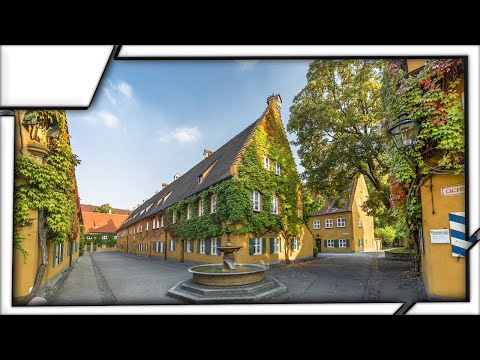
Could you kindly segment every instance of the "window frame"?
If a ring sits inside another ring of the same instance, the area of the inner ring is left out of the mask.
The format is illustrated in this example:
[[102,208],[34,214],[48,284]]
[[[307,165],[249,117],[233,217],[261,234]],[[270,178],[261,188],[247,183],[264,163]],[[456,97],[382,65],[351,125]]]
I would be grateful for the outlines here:
[[107,240],[108,238],[108,236],[106,235],[102,235],[102,240]]
[[204,239],[200,239],[199,242],[200,250],[199,248],[199,253],[202,254],[206,254],[206,240]]
[[216,194],[212,194],[210,200],[210,212],[211,214],[216,213],[217,207],[217,196]]
[[334,239],[327,239],[327,248],[334,248]]
[[363,227],[362,220],[359,216],[358,221],[358,227],[361,228]]
[[198,215],[199,217],[204,215],[205,214],[204,207],[204,201],[203,199],[199,199],[198,204]]
[[339,248],[347,248],[347,239],[338,239],[339,241]]
[[193,245],[192,247],[193,243],[192,240],[188,239],[190,240],[187,240],[187,251],[185,252],[192,253],[193,251]]
[[211,249],[210,254],[213,255],[218,255],[217,251],[218,243],[218,238],[212,238],[211,241]]
[[177,216],[176,211],[173,211],[172,214],[172,223],[175,224],[177,219]]
[[281,252],[281,239],[279,237],[275,237],[277,238],[274,238],[274,245],[273,243],[274,250],[274,254],[280,254]]
[[320,229],[321,227],[321,220],[317,219],[314,219],[313,222],[313,229]]
[[263,164],[265,169],[270,170],[270,160],[265,154],[264,157],[264,164]]
[[174,241],[175,241],[174,239],[170,239],[170,250],[171,252],[175,251],[174,248]]
[[[345,217],[341,217],[336,219],[337,221],[336,220],[337,224],[337,228],[345,228],[346,226],[346,221]],[[343,227],[341,224],[340,226],[341,220],[343,220]]]
[[275,162],[275,173],[277,176],[281,176],[281,165],[277,162]]
[[[254,251],[253,255],[262,255],[262,238],[256,238],[258,237],[254,238],[253,239],[253,247]],[[258,248],[258,253],[257,251]]]
[[273,195],[271,199],[271,206],[272,204],[271,212],[272,214],[277,215],[279,214],[278,197],[275,195]]
[[192,217],[191,206],[189,203],[187,206],[187,220],[190,220]]
[[[260,196],[260,192],[256,191],[252,191],[251,194],[252,207],[253,211],[258,212],[262,211],[261,210]],[[257,200],[255,200],[255,195],[257,195]],[[257,203],[258,207],[255,206]]]
[[300,242],[298,237],[293,237],[293,242],[294,240],[293,246],[293,250],[295,251],[299,251],[300,249],[300,245],[299,247]]
[[332,229],[333,227],[333,219],[331,218],[329,219],[325,219],[325,228],[328,229]]

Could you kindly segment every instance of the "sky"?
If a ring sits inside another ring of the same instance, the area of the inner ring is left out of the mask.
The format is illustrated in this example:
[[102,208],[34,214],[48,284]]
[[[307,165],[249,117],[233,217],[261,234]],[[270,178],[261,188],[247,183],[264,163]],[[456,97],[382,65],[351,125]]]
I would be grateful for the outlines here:
[[[89,110],[66,111],[73,151],[82,160],[76,171],[81,204],[98,205],[107,203],[116,208],[131,209],[153,195],[163,182],[171,183],[176,172],[183,174],[203,159],[203,150],[207,148],[214,151],[261,116],[267,105],[266,98],[273,93],[280,94],[283,100],[281,114],[285,129],[289,118],[289,109],[296,94],[305,86],[309,60],[215,60],[137,61],[126,60],[112,62],[103,77]],[[303,171],[295,147],[291,145],[299,173]],[[295,134],[288,134],[289,141],[295,139]]]

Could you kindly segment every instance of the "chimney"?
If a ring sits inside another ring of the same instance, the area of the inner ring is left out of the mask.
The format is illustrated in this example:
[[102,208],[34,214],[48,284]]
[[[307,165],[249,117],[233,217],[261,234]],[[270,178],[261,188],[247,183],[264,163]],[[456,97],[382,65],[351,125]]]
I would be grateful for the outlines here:
[[214,152],[208,149],[204,149],[203,155],[204,157],[205,158],[209,156]]
[[267,99],[267,103],[269,106],[273,106],[273,104],[277,104],[276,105],[279,110],[281,109],[282,100],[280,95],[278,94],[271,94]]
[[173,179],[174,177],[174,181],[178,179],[180,176],[181,175],[177,172],[174,176]]
[[162,189],[166,188],[169,184],[170,183],[165,182],[163,183],[162,184]]

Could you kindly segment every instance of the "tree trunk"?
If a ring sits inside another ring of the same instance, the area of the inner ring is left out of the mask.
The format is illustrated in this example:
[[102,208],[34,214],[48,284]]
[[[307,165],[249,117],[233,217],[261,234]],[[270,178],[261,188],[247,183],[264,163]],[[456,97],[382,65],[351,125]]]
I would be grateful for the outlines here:
[[290,264],[289,253],[288,248],[289,250],[290,243],[289,243],[290,241],[288,237],[285,237],[285,250],[284,248],[285,254],[285,262],[286,264]]
[[26,305],[30,301],[36,296],[41,285],[46,269],[48,262],[48,253],[46,237],[47,237],[47,231],[45,228],[46,222],[45,215],[43,211],[39,211],[38,216],[38,236],[41,253],[41,262],[37,270],[35,279],[34,284],[31,291],[22,301],[22,305]]

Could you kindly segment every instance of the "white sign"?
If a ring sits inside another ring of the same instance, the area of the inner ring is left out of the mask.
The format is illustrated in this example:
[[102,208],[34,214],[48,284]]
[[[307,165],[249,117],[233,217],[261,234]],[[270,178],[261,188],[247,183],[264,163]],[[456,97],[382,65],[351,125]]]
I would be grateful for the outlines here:
[[453,196],[461,195],[465,193],[465,185],[463,184],[459,184],[455,185],[445,186],[441,187],[441,191],[442,197],[446,197]]
[[430,230],[431,243],[450,243],[449,229],[436,229],[434,230]]

